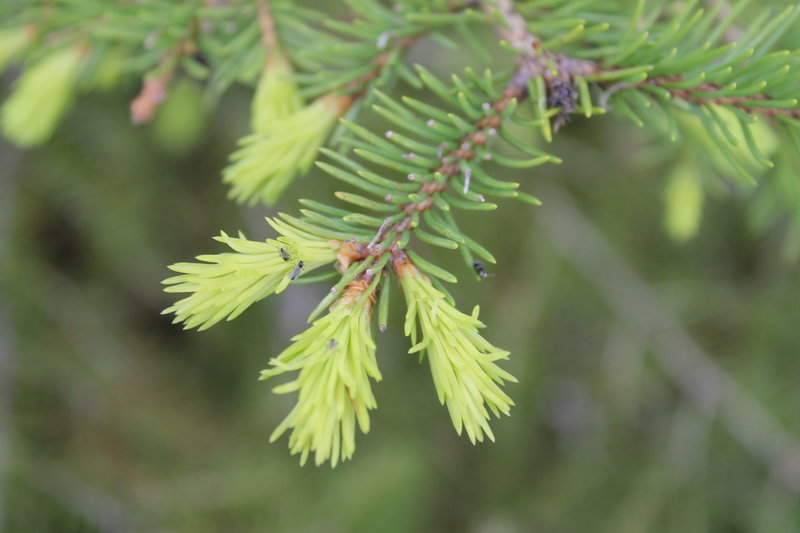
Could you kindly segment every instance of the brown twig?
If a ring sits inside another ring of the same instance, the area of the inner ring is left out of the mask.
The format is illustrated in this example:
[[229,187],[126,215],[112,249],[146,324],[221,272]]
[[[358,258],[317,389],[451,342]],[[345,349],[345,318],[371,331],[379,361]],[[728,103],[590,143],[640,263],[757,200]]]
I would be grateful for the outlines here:
[[[391,50],[387,50],[374,58],[372,62],[375,68],[371,71],[351,81],[342,87],[341,90],[348,91],[366,84],[379,77],[389,60],[393,54]],[[421,39],[423,35],[415,35],[399,39],[393,43],[393,48],[405,51],[409,49]]]
[[135,124],[142,124],[150,121],[154,115],[156,110],[165,97],[169,86],[174,76],[182,56],[194,54],[197,50],[195,41],[197,28],[196,20],[194,21],[189,35],[182,39],[166,54],[161,59],[158,66],[146,75],[140,92],[130,105],[130,111],[131,121]]
[[269,51],[274,49],[278,42],[277,35],[275,28],[274,20],[267,0],[257,0],[257,9],[259,25],[261,29],[261,38],[263,46]]
[[490,15],[499,14],[503,23],[495,24],[495,32],[510,45],[522,52],[518,57],[519,69],[513,82],[524,88],[528,81],[539,76],[543,77],[548,86],[552,86],[557,82],[564,82],[572,84],[576,76],[582,76],[596,73],[600,70],[598,64],[592,61],[573,58],[565,55],[542,50],[539,38],[530,32],[527,24],[522,16],[516,9],[512,0],[496,0],[494,4],[482,2],[483,9]]
[[[707,104],[726,105],[736,107],[749,114],[760,114],[772,117],[780,115],[800,119],[800,109],[778,108],[748,104],[744,102],[762,101],[771,100],[771,95],[763,93],[743,96],[718,96],[698,95],[697,92],[708,93],[713,93],[722,89],[719,85],[706,82],[690,89],[680,89],[665,87],[673,97],[699,104]],[[637,86],[649,85],[662,86],[666,84],[681,81],[682,76],[666,76],[652,78],[641,83]]]

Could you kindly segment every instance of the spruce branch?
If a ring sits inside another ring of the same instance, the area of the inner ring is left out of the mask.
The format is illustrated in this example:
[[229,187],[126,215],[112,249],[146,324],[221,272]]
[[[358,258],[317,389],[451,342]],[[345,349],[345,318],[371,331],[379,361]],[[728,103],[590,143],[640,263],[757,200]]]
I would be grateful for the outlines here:
[[[396,183],[333,151],[323,150],[337,165],[317,163],[329,174],[380,199],[376,200],[348,192],[336,192],[337,198],[364,210],[382,213],[381,218],[305,201],[302,223],[334,228],[345,236],[330,241],[338,251],[335,263],[341,278],[308,318],[315,324],[335,315],[339,304],[354,282],[364,289],[361,298],[380,298],[379,308],[385,309],[386,288],[380,283],[393,273],[398,277],[406,295],[408,310],[405,332],[412,338],[412,352],[427,350],[440,402],[446,403],[458,432],[464,426],[473,442],[492,433],[487,424],[487,406],[496,413],[507,411],[511,404],[507,396],[487,384],[514,380],[493,366],[482,366],[479,361],[487,355],[492,361],[508,355],[474,336],[475,332],[460,324],[467,316],[459,313],[447,291],[436,281],[455,282],[457,277],[417,254],[410,245],[413,238],[442,247],[459,249],[469,265],[474,252],[490,262],[496,261],[490,252],[468,237],[458,227],[450,208],[477,210],[496,208],[486,200],[483,189],[502,196],[523,197],[514,186],[494,179],[480,169],[480,161],[492,159],[507,166],[528,167],[560,160],[515,138],[506,127],[506,120],[521,122],[515,111],[522,100],[531,99],[536,120],[522,123],[530,127],[540,127],[549,141],[551,128],[556,131],[581,102],[582,111],[589,117],[594,109],[589,92],[590,83],[611,96],[617,91],[655,86],[659,76],[648,77],[651,66],[627,66],[622,55],[606,62],[578,57],[552,50],[553,40],[543,44],[529,29],[529,25],[511,2],[501,0],[493,4],[481,3],[482,10],[494,19],[497,32],[516,51],[517,67],[499,93],[491,76],[482,81],[468,71],[468,83],[454,75],[451,88],[422,67],[417,68],[420,81],[450,105],[455,99],[459,112],[453,113],[406,97],[401,105],[378,91],[372,91],[382,105],[374,108],[383,116],[414,135],[410,137],[389,129],[383,139],[353,122],[343,121],[353,135],[345,140],[361,158],[393,173],[405,173],[408,183]],[[380,76],[379,71],[392,56],[387,52],[372,56],[373,63],[342,87],[356,99],[365,94],[358,89]],[[534,157],[523,162],[502,157],[489,145],[499,136]],[[326,460],[330,432],[317,442],[289,440],[293,453],[318,452],[318,459]],[[483,383],[477,395],[458,387],[464,382]],[[448,373],[447,368],[475,369],[476,374],[470,377]],[[416,315],[423,329],[423,343],[416,344]],[[446,350],[444,346],[460,345],[456,354]],[[651,83],[628,81],[642,76]],[[482,347],[475,351],[468,346],[475,341]],[[416,35],[401,45],[416,43]],[[308,432],[313,424],[297,428]],[[386,325],[385,311],[379,325]],[[448,194],[456,190],[462,198]],[[447,315],[452,322],[440,322]],[[328,308],[326,318],[318,318]]]
[[[391,255],[396,254],[408,241],[408,233],[414,231],[418,225],[420,216],[436,206],[440,196],[451,184],[451,180],[456,176],[472,174],[469,165],[481,152],[491,138],[497,135],[502,119],[502,114],[508,107],[510,103],[523,95],[523,89],[515,82],[508,86],[499,100],[487,104],[496,114],[476,120],[473,124],[474,131],[466,134],[455,143],[457,147],[439,156],[435,166],[425,172],[439,177],[436,179],[422,182],[413,195],[421,199],[402,204],[401,210],[404,215],[401,219],[391,224],[384,223],[368,244],[351,243],[346,252],[351,260],[362,260],[368,257],[380,257],[386,254]],[[481,203],[487,201],[483,195],[474,193],[474,199]],[[411,172],[406,177],[412,182],[418,179],[418,174]],[[384,135],[390,139],[394,138],[396,133],[390,130]],[[465,194],[469,193],[469,186],[465,183],[463,190]],[[383,198],[388,202],[394,200],[390,194]],[[387,246],[384,242],[389,235],[393,236]],[[435,120],[431,118],[427,125],[435,126]],[[405,155],[410,158],[416,157],[412,151]],[[488,152],[482,156],[490,159]]]
[[[516,198],[533,205],[540,202],[513,182],[495,178],[485,162],[517,170],[561,161],[537,145],[536,132],[548,143],[572,115],[590,118],[611,109],[650,131],[689,138],[693,156],[676,158],[679,172],[704,156],[738,176],[763,176],[775,152],[758,132],[800,139],[799,54],[773,49],[800,14],[789,8],[773,19],[767,10],[739,32],[740,43],[724,41],[744,6],[717,2],[704,11],[691,1],[662,10],[645,2],[551,0],[543,1],[399,0],[390,6],[378,0],[349,0],[352,18],[336,19],[286,0],[201,1],[175,6],[153,1],[106,15],[94,5],[77,24],[44,24],[37,29],[36,43],[50,41],[45,56],[69,49],[75,36],[92,36],[102,43],[118,43],[146,80],[131,109],[135,123],[150,119],[173,78],[184,71],[206,83],[215,96],[236,81],[255,86],[250,127],[222,173],[232,198],[243,203],[274,203],[293,180],[314,165],[358,191],[336,191],[345,208],[302,199],[299,216],[282,214],[267,221],[280,236],[260,242],[220,235],[229,250],[171,266],[178,274],[166,280],[167,291],[188,294],[166,310],[187,327],[204,329],[224,319],[231,320],[255,302],[297,284],[331,280],[334,285],[309,316],[310,327],[264,371],[263,377],[298,370],[297,378],[275,392],[298,392],[298,403],[273,436],[288,430],[291,453],[334,464],[353,455],[356,423],[368,431],[367,410],[375,407],[369,380],[380,380],[371,325],[376,307],[380,331],[386,328],[390,279],[397,278],[407,301],[405,332],[411,339],[413,353],[427,354],[438,399],[446,405],[458,433],[464,429],[473,442],[492,435],[488,415],[507,413],[512,403],[499,387],[514,379],[496,365],[508,355],[478,335],[478,316],[461,313],[442,283],[455,283],[458,278],[417,252],[417,242],[458,251],[478,280],[486,275],[481,261],[496,262],[492,252],[463,232],[454,213],[494,210],[494,198]],[[450,42],[441,30],[456,27],[465,41],[482,50],[465,25],[474,22],[492,27],[515,64],[508,72],[476,74],[471,68],[445,82],[421,65],[414,70],[404,63],[409,51],[425,37]],[[703,202],[702,179],[685,172],[666,187],[672,202],[691,206],[695,213],[672,224],[677,235],[688,236],[696,226]],[[61,98],[34,138],[43,141],[81,81],[87,61],[72,60],[60,73]],[[3,116],[28,118],[38,101],[21,92],[9,99]],[[369,107],[393,126],[381,135],[363,126],[358,116]],[[390,96],[400,80],[441,101]],[[11,57],[32,43],[0,33],[0,65],[4,41]],[[23,78],[45,80],[53,64],[45,59],[30,68]],[[68,3],[47,4],[38,8],[73,20]],[[769,205],[799,204],[791,194],[774,193]],[[27,120],[6,121],[31,131]],[[506,156],[503,145],[523,155]],[[139,15],[150,23],[131,25]],[[794,182],[783,174],[780,187]],[[52,44],[54,34],[65,40]]]

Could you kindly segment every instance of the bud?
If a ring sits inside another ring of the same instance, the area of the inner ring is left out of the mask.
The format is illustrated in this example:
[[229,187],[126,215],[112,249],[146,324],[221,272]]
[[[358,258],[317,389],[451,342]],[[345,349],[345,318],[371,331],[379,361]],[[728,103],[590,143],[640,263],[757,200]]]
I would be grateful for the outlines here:
[[25,50],[31,40],[32,34],[31,27],[24,27],[11,28],[0,31],[0,73]]
[[380,382],[381,376],[377,364],[371,323],[372,299],[358,300],[370,283],[366,280],[357,280],[350,284],[329,314],[315,321],[309,329],[293,338],[294,344],[269,362],[272,367],[261,372],[261,380],[287,372],[300,371],[294,380],[274,388],[274,392],[281,394],[299,391],[297,404],[271,435],[270,441],[274,442],[290,428],[289,447],[292,454],[300,454],[300,464],[305,464],[310,453],[314,452],[316,466],[329,460],[333,468],[340,461],[350,459],[355,450],[356,423],[364,434],[370,429],[369,410],[378,407],[371,389],[370,378]]
[[291,283],[293,274],[300,264],[306,272],[334,262],[338,253],[338,244],[334,241],[327,241],[298,229],[283,220],[267,219],[268,223],[282,235],[277,240],[269,239],[265,242],[246,240],[243,235],[238,238],[230,237],[223,232],[215,239],[228,245],[235,252],[198,256],[199,263],[179,263],[171,265],[170,269],[181,274],[164,280],[166,293],[192,293],[163,311],[162,314],[175,313],[174,323],[183,322],[186,329],[197,327],[201,330],[205,330],[223,319],[232,320],[254,303],[273,293],[280,293]]
[[677,242],[686,242],[695,236],[699,229],[702,215],[704,200],[704,192],[700,169],[696,161],[686,154],[674,167],[668,179],[664,193],[665,211],[664,223],[669,236]]
[[299,95],[297,87],[292,76],[292,70],[290,65],[283,55],[274,54],[264,70],[255,93],[252,104],[252,113],[251,128],[254,133],[268,133],[275,130],[275,127],[279,120],[296,112],[302,107],[302,101]]
[[314,161],[318,150],[341,115],[349,106],[350,98],[329,95],[317,100],[312,104],[292,114],[271,120],[267,131],[263,133],[254,133],[240,140],[241,148],[231,155],[231,163],[223,172],[223,180],[232,186],[230,196],[238,202],[252,204],[259,200],[267,204],[273,204],[284,190],[288,187],[298,173],[306,172]]
[[5,103],[0,114],[0,118],[5,135],[14,142],[23,147],[29,147],[43,143],[51,136],[57,124],[72,101],[85,54],[81,47],[76,46],[55,51],[28,69],[18,81],[12,94]]
[[[490,417],[489,411],[499,417],[500,413],[508,414],[513,402],[500,388],[504,381],[516,382],[515,378],[498,366],[495,361],[507,358],[509,352],[494,347],[477,332],[478,328],[486,327],[478,320],[479,307],[475,307],[471,316],[462,313],[447,302],[444,294],[434,288],[429,279],[415,268],[407,258],[394,262],[408,306],[404,329],[405,334],[411,338],[413,345],[408,353],[420,353],[422,358],[427,355],[439,401],[447,407],[456,431],[460,435],[463,427],[472,443],[483,440],[484,433],[492,440],[495,439],[487,421]],[[422,340],[417,342],[418,326],[421,330]]]

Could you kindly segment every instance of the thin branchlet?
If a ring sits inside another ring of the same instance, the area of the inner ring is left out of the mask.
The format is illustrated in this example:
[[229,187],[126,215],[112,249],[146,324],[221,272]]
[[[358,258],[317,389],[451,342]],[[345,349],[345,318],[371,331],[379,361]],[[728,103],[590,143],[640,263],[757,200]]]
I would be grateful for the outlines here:
[[[547,101],[550,108],[560,107],[561,111],[553,123],[556,132],[574,109],[578,94],[574,87],[574,78],[617,69],[605,68],[595,62],[571,57],[567,55],[541,50],[539,38],[529,31],[527,22],[516,9],[512,0],[496,0],[492,2],[481,2],[484,10],[490,14],[498,13],[504,23],[494,25],[499,37],[521,52],[518,58],[519,69],[514,79],[523,86],[531,79],[540,76],[545,80],[548,96]],[[697,104],[730,105],[750,114],[759,114],[772,117],[781,116],[800,119],[800,109],[752,105],[753,101],[769,101],[772,97],[767,93],[758,93],[741,96],[717,96],[697,93],[714,93],[723,89],[715,83],[707,82],[688,89],[667,87],[672,97]],[[597,83],[606,90],[601,97],[601,107],[607,107],[609,96],[623,89],[638,88],[647,85],[654,86],[683,81],[683,75],[653,77],[638,83]],[[742,31],[737,29],[730,35],[726,34],[726,39],[731,40]]]
[[[343,243],[339,258],[346,257],[348,266],[352,261],[361,261],[369,257],[377,258],[389,253],[394,259],[400,251],[398,244],[399,236],[404,232],[414,230],[413,222],[415,213],[421,213],[435,207],[435,196],[446,190],[452,178],[462,174],[461,165],[472,161],[478,154],[477,148],[485,145],[501,125],[502,119],[501,114],[513,99],[522,99],[526,91],[516,83],[512,82],[505,90],[501,98],[489,105],[498,113],[473,122],[478,130],[464,135],[457,143],[457,148],[443,154],[438,158],[440,165],[430,171],[443,175],[445,179],[440,182],[434,180],[421,183],[416,193],[425,198],[417,202],[408,202],[401,207],[405,217],[391,225],[384,224],[369,244]],[[381,244],[385,236],[397,235],[387,246]]]
[[268,0],[257,0],[257,7],[258,19],[261,32],[261,40],[263,47],[269,51],[275,48],[278,44],[278,40],[274,21]]
[[[666,87],[672,97],[698,104],[707,104],[731,106],[739,109],[749,114],[759,114],[772,117],[780,115],[800,120],[800,109],[781,108],[753,105],[753,101],[767,101],[771,99],[771,95],[764,93],[751,94],[744,96],[713,96],[714,92],[724,89],[715,83],[706,82],[689,89],[682,89],[671,87]],[[683,81],[683,75],[655,77],[631,86],[638,87],[648,85],[661,86],[665,84]]]
[[197,34],[198,26],[197,19],[193,18],[190,23],[190,30],[187,36],[182,39],[165,54],[161,58],[157,67],[144,76],[142,87],[139,93],[130,104],[130,116],[132,124],[141,124],[151,121],[158,107],[166,97],[171,82],[175,76],[182,57],[197,53]]

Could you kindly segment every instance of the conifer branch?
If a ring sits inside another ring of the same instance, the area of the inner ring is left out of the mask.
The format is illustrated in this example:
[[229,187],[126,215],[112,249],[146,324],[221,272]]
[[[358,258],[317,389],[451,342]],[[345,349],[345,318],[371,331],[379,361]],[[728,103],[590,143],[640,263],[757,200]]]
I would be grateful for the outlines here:
[[[519,184],[496,178],[480,166],[487,161],[518,170],[561,160],[539,148],[529,133],[538,132],[547,143],[573,113],[590,118],[612,108],[642,127],[666,124],[669,136],[702,135],[716,158],[743,176],[774,166],[754,131],[757,114],[777,118],[800,145],[798,52],[772,51],[775,44],[800,16],[799,9],[741,30],[742,43],[724,43],[724,34],[745,4],[729,9],[717,2],[706,13],[691,1],[664,12],[643,2],[551,0],[544,2],[449,0],[349,0],[355,18],[339,21],[286,0],[254,0],[238,3],[199,1],[179,6],[153,0],[137,7],[173,31],[131,25],[127,10],[106,17],[94,3],[79,27],[120,45],[146,75],[143,89],[131,106],[133,122],[149,120],[179,69],[208,82],[209,91],[217,95],[236,81],[256,86],[250,128],[222,173],[232,198],[242,203],[274,203],[294,179],[314,165],[366,195],[338,190],[336,198],[354,207],[347,209],[304,199],[298,217],[282,214],[268,222],[280,236],[262,243],[224,234],[217,238],[229,251],[170,266],[178,274],[165,281],[168,292],[188,294],[166,310],[187,327],[203,329],[237,316],[255,302],[298,283],[338,280],[308,319],[313,325],[271,363],[263,378],[295,370],[298,378],[275,391],[298,392],[298,404],[274,434],[291,429],[290,448],[304,460],[313,452],[317,463],[349,458],[354,449],[355,424],[368,431],[368,410],[376,407],[369,380],[379,380],[371,324],[375,307],[381,331],[387,323],[389,279],[398,278],[408,306],[404,329],[412,344],[411,353],[427,354],[439,400],[446,405],[456,428],[475,442],[491,434],[488,415],[508,413],[512,401],[498,388],[513,378],[494,363],[509,355],[479,336],[478,310],[464,315],[438,281],[457,282],[456,276],[417,254],[413,240],[457,251],[479,278],[487,275],[472,254],[494,263],[494,255],[459,229],[454,210],[485,211],[498,207],[486,198],[516,198],[534,205],[539,200],[518,190]],[[40,38],[47,50],[46,58],[30,68],[4,110],[4,129],[23,145],[41,142],[49,136],[90,63],[70,42],[59,46]],[[472,49],[486,53],[466,24],[490,24],[517,63],[510,72],[477,74],[471,69],[445,83],[420,65],[413,72],[404,62],[407,52],[426,36],[453,44],[441,29],[455,27]],[[0,69],[4,52],[15,60],[30,43],[22,32],[0,32]],[[399,129],[378,135],[358,123],[358,114],[368,106]],[[438,97],[443,103],[387,95],[399,79]],[[673,187],[692,205],[702,205],[702,189],[690,178]],[[41,80],[56,80],[60,97],[48,99]],[[524,155],[510,158],[494,146],[500,141]],[[351,148],[365,165],[327,147]],[[72,28],[55,24],[39,30],[45,36]],[[69,3],[52,5],[53,12],[69,14]],[[103,58],[104,46],[89,51]],[[333,162],[316,161],[319,151]],[[654,108],[667,120],[655,120]]]
[[[343,252],[352,260],[361,261],[368,257],[378,258],[388,253],[393,259],[399,256],[406,257],[399,243],[408,241],[402,237],[405,232],[413,232],[416,227],[419,216],[437,205],[437,196],[449,186],[452,178],[462,174],[479,153],[478,149],[485,146],[488,140],[497,134],[502,121],[502,115],[512,101],[523,98],[525,93],[524,86],[520,86],[516,75],[499,100],[484,105],[498,114],[476,120],[473,124],[477,131],[468,133],[457,141],[457,148],[441,154],[438,158],[438,166],[428,169],[431,174],[442,176],[439,180],[427,181],[419,185],[415,195],[423,199],[403,204],[401,209],[405,216],[400,220],[390,225],[383,224],[369,244],[344,243]],[[395,235],[387,247],[383,241],[387,235]],[[418,178],[414,172],[406,176],[411,182]],[[479,194],[475,199],[480,202],[485,202],[484,196]],[[386,131],[386,137],[391,138],[396,134],[392,131]],[[390,203],[393,199],[390,194],[383,199]],[[406,157],[413,159],[416,154],[408,153]],[[428,125],[433,126],[436,122],[431,118]]]

